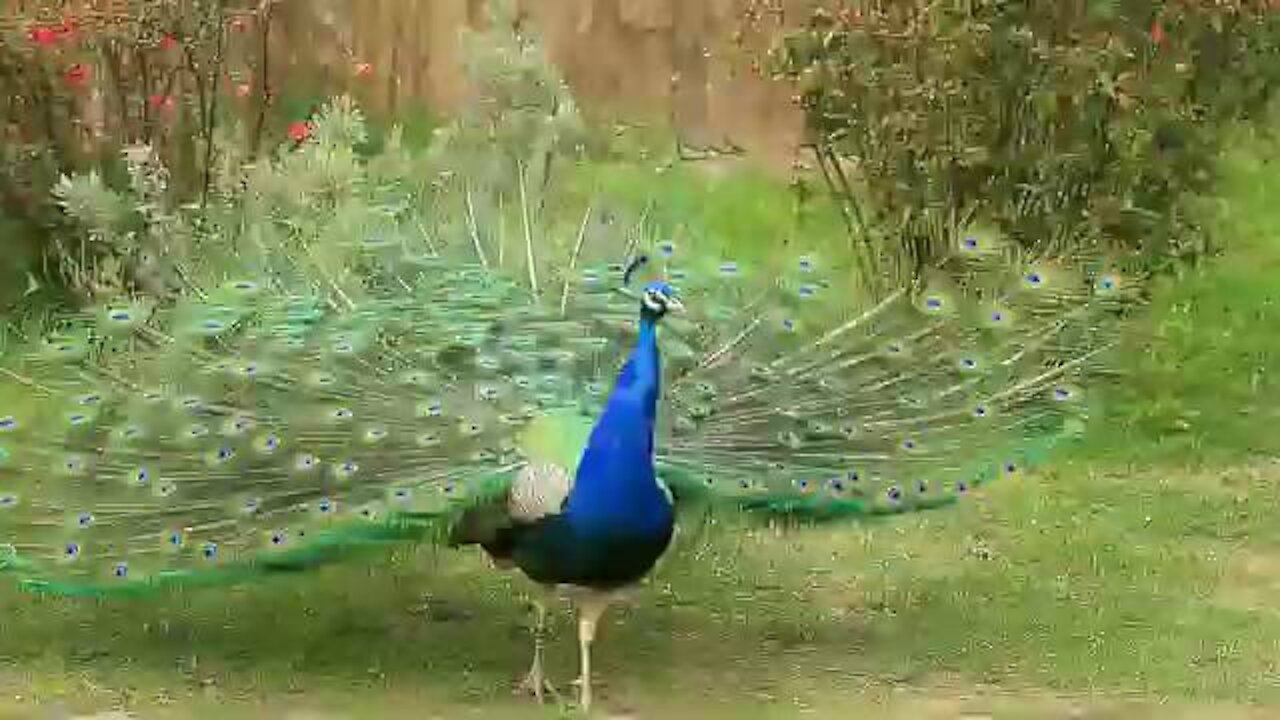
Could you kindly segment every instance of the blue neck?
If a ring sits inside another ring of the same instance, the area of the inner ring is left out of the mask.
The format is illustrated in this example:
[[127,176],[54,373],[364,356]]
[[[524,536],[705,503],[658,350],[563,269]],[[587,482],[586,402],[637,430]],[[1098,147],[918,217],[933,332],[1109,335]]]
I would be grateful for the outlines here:
[[586,530],[628,534],[649,534],[666,532],[674,521],[668,497],[657,484],[654,465],[654,431],[661,376],[655,319],[645,314],[641,318],[639,339],[621,371],[601,416],[594,427],[579,463],[573,488],[568,498],[565,513],[574,525]]

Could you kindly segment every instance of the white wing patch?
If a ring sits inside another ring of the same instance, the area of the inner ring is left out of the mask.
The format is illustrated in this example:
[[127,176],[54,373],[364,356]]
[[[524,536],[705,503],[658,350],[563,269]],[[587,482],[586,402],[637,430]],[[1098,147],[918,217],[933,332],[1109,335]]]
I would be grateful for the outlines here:
[[559,466],[550,464],[529,464],[519,472],[510,489],[508,497],[508,512],[514,520],[525,522],[531,522],[546,516],[559,513],[563,503],[572,488],[573,476],[570,472]]

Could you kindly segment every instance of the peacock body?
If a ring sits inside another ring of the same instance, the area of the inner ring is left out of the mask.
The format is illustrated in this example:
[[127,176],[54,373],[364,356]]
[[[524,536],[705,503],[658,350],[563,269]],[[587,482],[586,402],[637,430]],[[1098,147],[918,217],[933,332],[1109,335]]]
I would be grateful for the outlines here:
[[[674,528],[674,510],[669,492],[659,483],[654,466],[653,439],[661,377],[656,325],[661,316],[678,303],[669,285],[658,283],[645,290],[638,338],[577,461],[559,463],[550,458],[526,466],[515,478],[507,502],[512,522],[480,542],[492,557],[513,560],[534,582],[610,589],[632,584],[645,575],[668,547]],[[561,432],[566,421],[552,419],[549,432]],[[465,528],[468,515],[464,514],[459,529]]]
[[[217,280],[165,303],[117,299],[55,321],[39,341],[8,347],[0,371],[0,567],[32,592],[91,597],[245,581],[374,552],[399,541],[478,544],[501,565],[515,565],[537,584],[577,588],[583,704],[590,704],[590,648],[597,620],[614,593],[642,579],[669,547],[679,507],[702,505],[721,510],[825,522],[943,507],[995,477],[1015,475],[1081,426],[1089,386],[1131,293],[1116,268],[1097,258],[1027,259],[981,228],[951,230],[954,254],[909,286],[869,304],[854,298],[851,267],[788,251],[742,260],[688,247],[589,210],[572,237],[527,241],[514,253],[500,231],[485,232],[472,189],[454,178],[460,223],[453,238],[428,236],[392,221],[344,241],[341,262],[312,263],[295,248],[264,243],[242,247]],[[541,697],[542,604],[531,687]]]

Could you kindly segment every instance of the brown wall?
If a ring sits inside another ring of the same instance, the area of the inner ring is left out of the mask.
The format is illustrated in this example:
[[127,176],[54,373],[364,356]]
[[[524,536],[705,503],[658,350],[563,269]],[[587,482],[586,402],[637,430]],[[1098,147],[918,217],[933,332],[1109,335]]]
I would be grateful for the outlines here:
[[[671,123],[685,141],[694,146],[721,145],[728,140],[776,160],[789,160],[798,135],[798,118],[790,103],[790,89],[761,79],[750,72],[750,55],[734,43],[744,0],[521,0],[522,11],[568,79],[588,114]],[[465,90],[459,67],[460,29],[483,22],[483,0],[284,0],[277,8],[275,30],[288,59],[275,73],[281,81],[317,59],[329,83],[359,85],[357,93],[372,109],[395,112],[410,100],[425,100],[430,106],[447,110],[458,102]],[[353,78],[351,68],[360,61],[372,64],[370,75]]]

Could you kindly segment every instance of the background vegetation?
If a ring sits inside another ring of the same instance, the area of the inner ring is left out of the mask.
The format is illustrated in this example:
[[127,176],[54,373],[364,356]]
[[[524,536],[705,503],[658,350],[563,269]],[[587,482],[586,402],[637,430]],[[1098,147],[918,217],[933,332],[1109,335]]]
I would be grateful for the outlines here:
[[[1012,3],[995,0],[957,3],[919,2],[846,2],[815,10],[804,29],[788,32],[775,53],[774,72],[796,83],[811,148],[832,194],[841,199],[851,226],[872,240],[868,250],[880,265],[887,262],[911,272],[943,252],[936,227],[987,215],[1028,248],[1063,251],[1083,246],[1106,246],[1158,269],[1205,252],[1209,238],[1183,202],[1209,189],[1224,125],[1257,115],[1267,106],[1280,75],[1280,17],[1267,2],[1192,3],[1113,0],[1102,2]],[[747,12],[749,27],[774,29],[763,1]]]

